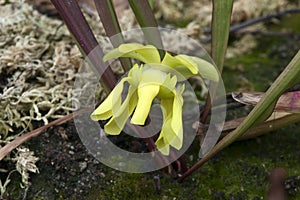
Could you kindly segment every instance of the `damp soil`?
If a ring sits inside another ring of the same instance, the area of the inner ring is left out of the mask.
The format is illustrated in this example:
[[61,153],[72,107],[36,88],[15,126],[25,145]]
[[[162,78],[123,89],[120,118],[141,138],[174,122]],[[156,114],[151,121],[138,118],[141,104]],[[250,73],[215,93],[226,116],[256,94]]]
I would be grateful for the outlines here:
[[[162,171],[140,174],[132,174],[120,172],[103,165],[88,153],[78,136],[73,122],[51,128],[38,137],[34,138],[25,145],[32,149],[40,159],[37,163],[40,173],[30,175],[30,186],[23,190],[17,181],[20,177],[16,172],[12,177],[12,183],[4,199],[242,199],[263,199],[267,190],[269,172],[276,167],[282,167],[287,171],[288,175],[285,181],[285,187],[290,199],[299,199],[300,195],[300,150],[299,152],[300,141],[297,139],[300,131],[299,124],[295,124],[289,127],[259,138],[235,143],[220,153],[181,184],[176,183],[172,176]],[[196,161],[198,145],[195,143],[189,151],[187,159],[189,166]],[[160,177],[160,189],[154,183],[154,177]]]
[[[294,124],[258,138],[234,143],[220,153],[179,185],[174,178],[162,170],[143,174],[130,174],[114,170],[102,164],[91,155],[87,151],[77,134],[74,124],[71,120],[68,123],[50,128],[39,136],[24,144],[31,149],[39,159],[37,163],[39,174],[30,174],[30,185],[26,188],[20,188],[20,177],[19,173],[12,173],[11,182],[4,199],[113,199],[214,199],[218,200],[225,199],[238,200],[251,199],[256,200],[265,198],[268,185],[268,177],[271,170],[277,167],[282,167],[288,172],[285,181],[285,190],[288,195],[289,199],[300,199],[300,142],[299,138],[300,124]],[[258,37],[260,44],[256,49],[246,55],[233,59],[227,59],[224,74],[224,80],[228,92],[241,88],[252,88],[253,90],[264,91],[271,83],[296,52],[299,47],[299,38],[264,38]],[[186,158],[189,166],[197,161],[198,145],[196,141],[190,148]],[[160,180],[159,187],[153,183],[158,176]],[[128,146],[133,146],[128,140],[123,142]],[[264,52],[259,51],[263,46],[269,48],[264,48]]]

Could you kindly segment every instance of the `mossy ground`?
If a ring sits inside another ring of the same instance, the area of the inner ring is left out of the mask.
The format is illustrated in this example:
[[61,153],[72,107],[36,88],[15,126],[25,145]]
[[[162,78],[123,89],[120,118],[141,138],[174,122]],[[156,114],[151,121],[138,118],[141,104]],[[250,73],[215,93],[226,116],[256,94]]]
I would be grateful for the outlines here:
[[[13,184],[8,188],[7,199],[21,199],[25,196],[29,199],[131,199],[240,199],[264,199],[267,190],[269,172],[276,167],[281,167],[287,170],[289,179],[300,175],[300,142],[299,138],[300,128],[299,123],[251,140],[237,142],[231,145],[220,153],[183,182],[179,184],[169,175],[159,171],[143,174],[128,174],[111,169],[98,162],[88,153],[78,137],[73,122],[61,126],[52,128],[42,135],[26,144],[30,146],[40,158],[38,165],[41,174],[31,175],[31,184],[25,195],[24,190],[19,188],[19,183]],[[240,88],[251,88],[257,91],[265,91],[292,57],[299,47],[299,39],[266,37],[257,36],[259,40],[259,46],[254,50],[244,55],[226,60],[224,72],[224,81],[228,92],[234,91]],[[189,153],[187,158],[189,166],[197,161],[198,146],[196,141]],[[300,199],[300,192],[293,192],[295,188],[290,188],[289,193],[289,199]],[[160,176],[160,190],[155,189],[153,176]],[[19,176],[15,172],[11,179],[19,180]]]
[[[37,154],[41,159],[38,165],[40,169],[40,174],[30,176],[32,185],[27,192],[28,199],[125,199],[218,199],[264,199],[268,185],[268,176],[270,171],[276,167],[282,167],[288,171],[288,179],[300,175],[300,150],[299,152],[300,141],[298,137],[300,130],[300,124],[296,124],[286,128],[282,129],[259,138],[246,141],[237,142],[228,147],[202,167],[191,176],[185,180],[182,184],[178,184],[171,176],[160,171],[143,174],[131,174],[117,171],[109,168],[97,162],[87,153],[73,129],[66,131],[68,139],[63,140],[58,133],[61,127],[57,127],[44,136],[35,139],[30,142],[30,146],[34,145],[37,150]],[[8,199],[21,199],[24,194],[24,190],[21,190],[18,184],[9,186],[9,194]],[[195,143],[191,150],[192,154],[187,158],[189,165],[196,162],[197,154],[197,143]],[[287,191],[292,194],[289,199],[300,199],[300,193],[294,193],[294,187]],[[159,175],[161,190],[155,189],[153,178]],[[84,170],[80,169],[80,163],[86,162],[87,166]],[[74,126],[70,122],[67,127]]]
[[[269,171],[276,167],[282,167],[286,169],[289,177],[296,176],[300,174],[300,152],[296,150],[299,148],[300,141],[297,140],[300,129],[299,124],[290,127],[253,140],[238,142],[230,146],[219,154],[181,184],[176,183],[171,176],[157,172],[149,174],[128,174],[114,171],[110,171],[104,180],[99,181],[99,186],[95,186],[94,190],[88,195],[88,199],[264,199],[266,193]],[[153,176],[159,174],[161,181],[161,191],[157,192],[154,187]],[[299,199],[300,195],[298,192],[296,196],[289,195],[290,199]],[[103,190],[99,189],[100,184],[103,188]],[[198,155],[194,154],[194,158]]]

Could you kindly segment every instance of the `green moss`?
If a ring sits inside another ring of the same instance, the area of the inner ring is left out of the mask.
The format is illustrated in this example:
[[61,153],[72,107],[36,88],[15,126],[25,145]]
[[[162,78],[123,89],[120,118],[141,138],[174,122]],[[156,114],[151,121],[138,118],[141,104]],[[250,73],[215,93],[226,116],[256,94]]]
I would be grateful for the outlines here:
[[[187,179],[180,185],[168,175],[161,172],[156,172],[145,174],[129,174],[116,171],[108,170],[105,178],[99,181],[99,187],[93,188],[86,199],[205,199],[256,199],[263,199],[266,193],[268,181],[268,175],[271,170],[276,167],[282,167],[287,170],[289,176],[300,175],[300,159],[299,152],[294,152],[300,146],[300,142],[297,138],[300,130],[299,124],[291,126],[287,129],[283,129],[257,139],[239,142],[235,143],[223,151]],[[161,189],[159,192],[155,190],[153,178],[154,175],[159,175],[161,179]],[[300,193],[295,196],[289,196],[289,199],[299,199]],[[195,152],[192,157],[197,157]],[[195,160],[188,164],[195,163]]]
[[[296,35],[293,37],[291,36],[268,36],[258,35],[256,37],[258,46],[255,49],[248,53],[225,60],[225,67],[222,75],[225,85],[225,87],[228,92],[245,89],[259,91],[265,91],[271,84],[290,61],[298,50],[299,50],[300,42]],[[291,31],[296,34],[300,31],[298,22],[300,14],[296,14],[282,18],[282,23],[268,26],[268,31],[281,32]]]

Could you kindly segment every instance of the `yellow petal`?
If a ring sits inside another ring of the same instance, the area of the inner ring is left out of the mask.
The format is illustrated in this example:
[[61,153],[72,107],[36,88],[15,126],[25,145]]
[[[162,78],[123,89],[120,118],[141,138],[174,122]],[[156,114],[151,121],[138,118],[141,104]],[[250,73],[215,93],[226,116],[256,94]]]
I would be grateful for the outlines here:
[[159,91],[160,87],[159,85],[145,84],[138,87],[138,101],[137,106],[131,120],[132,125],[133,124],[140,125],[144,125],[145,123],[145,121],[149,113],[152,103],[153,99],[155,98]]
[[177,66],[182,65],[181,61],[180,63],[180,60],[177,59],[170,54],[171,53],[166,52],[164,57],[161,63],[172,68],[173,68]]
[[185,77],[186,78],[182,80],[182,78],[183,77],[178,77],[178,81],[184,81],[189,78],[193,76],[198,73],[198,70],[195,63],[187,56],[183,55],[178,55],[174,57],[167,52],[166,52],[165,56],[162,62],[162,64],[174,69],[175,70],[180,73],[181,76]]
[[113,97],[112,91],[107,98],[94,110],[90,117],[91,117],[92,120],[96,121],[101,120],[105,120],[111,117],[112,115],[112,106],[113,108],[112,101],[112,95]]
[[182,127],[182,114],[183,98],[182,99],[181,94],[177,93],[174,97],[173,106],[173,112],[171,126],[174,131],[175,132],[179,132]]
[[[135,57],[131,57],[140,60],[145,63],[160,63],[160,56],[158,50],[152,45],[143,45],[136,43],[127,43],[129,44],[124,44],[120,45],[119,50],[122,52],[131,53],[133,54],[128,54],[130,58],[130,56],[135,56]],[[138,56],[136,57],[136,54],[140,55],[143,59],[143,60]]]
[[[92,120],[96,121],[101,120],[105,120],[111,117],[112,115],[112,108],[118,109],[121,106],[121,94],[123,90],[123,85],[125,81],[129,81],[131,79],[127,77],[125,78],[123,78],[116,86],[108,96],[97,108],[90,116]],[[116,97],[120,97],[120,98],[116,98]]]
[[183,65],[187,67],[193,74],[197,74],[198,72],[197,64],[189,57],[191,56],[183,55],[178,55],[174,57],[179,60],[182,64]]
[[170,155],[169,154],[170,145],[166,143],[165,143],[164,139],[162,135],[160,135],[160,136],[155,143],[155,144],[157,148],[162,154],[168,156],[166,155]]
[[131,81],[130,84],[136,87],[138,87],[139,82],[140,83],[142,76],[142,68],[143,70],[142,66],[140,67],[139,68],[138,64],[135,64],[131,69],[128,74],[129,77],[131,77]]
[[[171,122],[171,126],[170,128],[172,129],[176,136],[176,139],[172,145],[173,146],[178,149],[179,149],[182,147],[183,137],[182,111],[182,106],[183,104],[179,96],[178,98],[177,95],[176,96],[173,103],[173,113]],[[177,140],[178,138],[178,142]]]
[[118,48],[120,52],[124,53],[128,53],[133,51],[137,51],[136,50],[145,48],[146,47],[142,44],[136,43],[124,43],[126,44],[121,44]]
[[160,100],[160,104],[163,116],[163,122],[165,122],[165,120],[169,117],[171,116],[168,116],[172,114],[173,101],[174,100],[170,98],[168,99],[162,99]]
[[[165,142],[170,145],[179,150],[182,146],[183,133],[182,126],[181,124],[181,129],[177,130],[177,132],[175,132],[172,128],[171,124],[171,120],[169,118],[164,124],[163,126],[160,134],[162,134],[165,139]],[[181,123],[182,125],[182,122]]]
[[180,132],[176,133],[173,131],[170,125],[170,119],[167,119],[164,123],[159,137],[155,143],[158,150],[162,152],[162,154],[167,155],[169,154],[169,151],[170,145],[179,150],[182,146],[183,132],[181,128]]
[[138,45],[140,49],[141,48],[144,46],[140,44],[135,44],[133,49],[129,49],[132,44],[123,44],[118,47],[120,48],[116,48],[110,51],[106,54],[104,55],[103,60],[105,62],[111,59],[114,59],[122,57],[126,57],[133,58],[139,60],[143,62],[147,62],[147,59],[146,59],[141,55],[134,52],[134,49],[137,48]]
[[[166,53],[162,63],[163,64],[175,69],[177,71],[187,79],[197,74],[198,74],[202,77],[213,81],[218,81],[219,79],[219,75],[216,69],[212,64],[208,62],[203,59],[197,57],[184,55],[181,54],[174,57],[172,56],[168,53]],[[183,81],[179,78],[178,76],[178,81]]]
[[170,74],[168,74],[165,79],[163,83],[160,88],[160,93],[159,91],[158,97],[162,99],[169,98],[173,98],[173,91],[174,91],[176,87],[175,88],[177,81],[177,77],[175,76],[172,77],[172,79]]
[[[171,118],[172,112],[171,114],[172,108],[172,99],[161,99],[161,106],[163,117],[163,126],[164,126],[166,121]],[[159,137],[156,141],[155,143],[158,150],[164,155],[169,155],[169,151],[170,145],[166,139],[163,131],[161,131]],[[163,127],[162,128],[163,130]]]
[[120,52],[118,48],[116,48],[110,51],[106,54],[103,56],[103,61],[105,62],[111,59],[115,59],[123,56],[125,54],[121,52]]
[[133,113],[135,106],[136,108],[137,100],[137,93],[135,88],[131,87],[130,87],[128,91],[128,94],[122,105],[118,111],[117,109],[117,114],[113,113],[113,116],[109,121],[104,127],[105,132],[111,135],[118,135],[123,129],[129,116]]
[[157,69],[150,68],[152,67],[146,68],[150,65],[145,65],[145,67],[142,73],[141,82],[141,84],[145,83],[162,84],[164,82],[167,75],[167,74]]
[[144,45],[136,43],[126,43],[128,44],[123,44],[118,47],[119,48],[114,49],[106,54],[103,58],[104,61],[114,58],[124,57],[128,57],[136,59],[141,61],[145,63],[160,63],[160,56],[158,51],[154,46],[150,45]]
[[201,58],[195,57],[190,56],[190,57],[197,65],[198,70],[201,77],[217,82],[219,79],[219,74],[215,67],[210,63]]
[[178,81],[185,81],[191,77],[196,75],[194,74],[185,66],[181,66],[183,65],[174,67],[174,71],[175,70],[180,73],[180,75],[184,77],[184,79],[181,78],[183,77],[178,77]]
[[[176,98],[174,95],[174,99],[162,99],[161,102],[161,106],[163,114],[163,124],[160,135],[162,135],[164,139],[164,142],[176,148],[176,149],[180,149],[182,146],[183,137],[182,118],[182,105],[180,101],[176,100]],[[172,123],[174,122],[178,123],[173,127]],[[175,111],[176,113],[173,112]]]

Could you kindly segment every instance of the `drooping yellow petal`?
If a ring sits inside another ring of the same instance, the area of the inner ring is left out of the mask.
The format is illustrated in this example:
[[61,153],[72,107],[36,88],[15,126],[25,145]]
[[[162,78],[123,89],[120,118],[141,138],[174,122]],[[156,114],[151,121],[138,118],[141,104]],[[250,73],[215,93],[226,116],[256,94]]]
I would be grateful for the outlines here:
[[171,126],[174,131],[175,132],[179,132],[182,127],[182,113],[183,99],[181,95],[181,91],[183,91],[184,87],[184,85],[183,85],[180,92],[176,92],[175,96],[174,94],[173,108],[172,113],[172,117]]
[[160,87],[159,85],[148,84],[144,84],[144,85],[139,86],[138,91],[138,102],[134,113],[132,117],[131,122],[133,124],[140,125],[144,125],[145,123],[145,121],[148,115],[149,114],[153,99],[156,97],[159,91]]
[[140,67],[139,68],[138,64],[135,64],[131,69],[128,74],[129,77],[131,77],[131,81],[130,84],[136,86],[134,87],[138,87],[138,85],[140,82],[142,78],[142,70],[143,70],[142,66]]
[[183,65],[187,67],[195,76],[198,72],[197,64],[191,59],[190,58],[189,56],[180,54],[180,55],[175,56],[175,58],[179,60],[182,64]]
[[[184,55],[181,54],[176,56],[173,56],[166,52],[165,56],[162,62],[160,63],[162,64],[175,69],[177,71],[183,76],[187,79],[198,74],[203,78],[205,78],[213,81],[217,81],[219,80],[219,76],[217,71],[215,67],[210,63],[203,59],[197,57]],[[182,81],[180,77],[178,77],[178,81]]]
[[118,113],[113,113],[113,116],[109,121],[104,127],[105,132],[111,135],[116,135],[120,134],[124,127],[126,122],[131,114],[132,114],[137,104],[137,92],[135,88],[131,87],[130,87],[128,91],[128,94],[122,105],[119,110],[115,111]]
[[[161,107],[163,115],[163,124],[160,135],[163,138],[163,143],[168,144],[176,148],[176,149],[180,149],[182,147],[183,137],[182,116],[182,110],[183,100],[181,96],[182,90],[184,88],[182,85],[179,92],[175,92],[173,100],[172,98],[166,99],[161,99]],[[162,145],[162,141],[159,141],[161,146]]]
[[154,46],[150,45],[144,45],[136,43],[129,43],[125,44],[121,44],[118,48],[114,49],[106,54],[103,58],[104,62],[110,59],[122,57],[128,57],[136,59],[141,61],[145,63],[160,63],[160,56],[158,51]]
[[[175,70],[176,74],[172,74],[177,76],[177,80],[180,81],[184,81],[189,78],[195,75],[195,74],[192,73],[189,68],[188,68],[178,59],[171,55],[167,52],[166,53],[160,67],[160,69],[169,72],[174,72],[173,70]],[[174,69],[170,71],[170,68],[172,69]],[[179,73],[180,75],[177,74]]]
[[210,63],[206,61],[203,59],[197,57],[189,56],[187,56],[197,64],[196,66],[197,66],[200,76],[207,79],[217,82],[219,80],[219,76],[218,72],[214,66]]
[[177,81],[177,77],[175,76],[174,75],[171,79],[171,74],[168,74],[165,79],[163,83],[160,88],[160,93],[159,91],[158,97],[162,99],[167,98],[169,98],[173,96],[173,91],[175,88]]
[[123,56],[125,54],[121,52],[120,52],[118,48],[116,48],[110,51],[106,54],[103,56],[103,61],[105,62],[111,59],[115,59]]
[[90,117],[91,117],[92,120],[96,121],[101,120],[105,120],[111,117],[112,115],[112,106],[113,108],[112,101],[112,95],[113,97],[112,91],[106,98],[93,112]]
[[166,143],[162,134],[160,134],[159,137],[155,143],[156,146],[159,151],[164,155],[169,155],[169,152],[170,146],[167,142]]
[[182,146],[182,135],[183,135],[182,131],[182,127],[181,125],[181,129],[177,130],[177,132],[175,132],[172,128],[171,123],[171,119],[167,119],[163,125],[160,134],[163,135],[165,143],[166,143],[172,146],[177,149],[180,149]]
[[182,98],[177,95],[174,97],[173,108],[173,113],[170,126],[171,126],[170,129],[173,130],[174,134],[176,135],[176,139],[175,137],[174,142],[171,143],[172,146],[178,149],[179,149],[182,147],[183,139],[183,134],[182,109]]
[[121,105],[121,98],[117,98],[117,97],[121,97],[121,95],[123,88],[124,82],[130,80],[130,78],[126,77],[128,78],[124,78],[119,82],[108,96],[97,108],[90,116],[92,120],[96,121],[101,120],[105,120],[111,117],[112,115],[112,108],[119,108]]
[[173,99],[162,99],[161,102],[161,106],[163,114],[163,124],[159,137],[155,143],[159,151],[161,151],[163,155],[168,155],[170,146],[172,146],[177,149],[179,150],[182,146],[183,140],[183,136],[182,121],[179,126],[180,128],[177,130],[175,132],[171,125],[172,117],[172,112],[169,112],[173,110]]
[[169,115],[172,115],[173,103],[173,99],[171,98],[167,98],[169,99],[161,99],[160,104],[163,116],[163,122],[164,124],[166,120],[172,116]]
[[161,63],[162,64],[167,66],[173,68],[177,66],[182,65],[182,62],[181,64],[180,60],[177,59],[169,53],[167,52],[166,52],[164,57]]
[[[152,45],[143,45],[136,43],[127,43],[129,44],[124,44],[120,45],[119,50],[122,52],[130,53],[134,53],[138,54],[143,57],[144,60],[141,60],[142,62],[147,63],[160,63],[160,56],[158,50]],[[134,56],[133,58],[135,58]],[[137,57],[136,59],[138,59]]]
[[175,69],[179,74],[180,72],[181,77],[178,77],[178,81],[185,81],[193,76],[195,76],[195,74],[193,74],[187,67],[180,65],[182,66],[178,66],[174,67],[174,71]]
[[[167,120],[171,118],[172,112],[171,114],[172,108],[172,103],[173,99],[169,98],[170,99],[161,99],[161,103],[160,104],[163,116],[163,126],[164,126]],[[159,137],[156,141],[155,144],[158,150],[164,155],[169,155],[169,151],[170,145],[166,139],[163,131],[161,131]],[[163,127],[162,128],[163,130]]]

